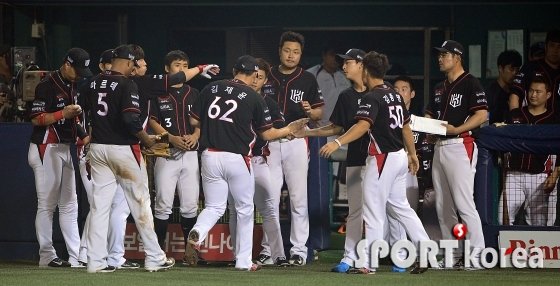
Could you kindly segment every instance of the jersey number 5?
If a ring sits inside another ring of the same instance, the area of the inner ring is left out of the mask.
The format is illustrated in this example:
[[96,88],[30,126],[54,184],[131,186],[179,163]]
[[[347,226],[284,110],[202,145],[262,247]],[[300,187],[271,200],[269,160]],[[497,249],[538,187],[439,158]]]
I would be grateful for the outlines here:
[[[216,103],[222,98],[217,96],[216,97],[214,101],[213,101],[209,107],[208,111],[208,115],[211,119],[215,119],[220,115],[221,109]],[[219,119],[220,120],[226,121],[232,123],[234,121],[230,118],[228,116],[237,109],[237,102],[234,100],[225,100],[225,105],[232,105],[232,107],[222,115]]]
[[97,112],[98,115],[102,116],[106,116],[108,111],[108,106],[104,99],[107,95],[107,93],[98,93],[98,105],[100,105],[100,107],[98,111]]
[[390,128],[394,129],[398,127],[402,129],[404,121],[404,116],[402,106],[398,105],[396,106],[389,106],[390,127]]

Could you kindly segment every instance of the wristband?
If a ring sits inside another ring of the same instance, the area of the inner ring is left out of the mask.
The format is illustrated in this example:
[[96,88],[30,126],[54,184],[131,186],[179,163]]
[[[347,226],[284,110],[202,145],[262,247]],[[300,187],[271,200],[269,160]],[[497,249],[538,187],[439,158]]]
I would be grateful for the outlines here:
[[342,145],[338,139],[336,139],[333,141],[337,143],[340,148]]
[[53,119],[56,121],[58,121],[64,118],[62,110],[60,110],[58,111],[53,113]]
[[202,73],[205,66],[203,65],[198,65],[199,73]]

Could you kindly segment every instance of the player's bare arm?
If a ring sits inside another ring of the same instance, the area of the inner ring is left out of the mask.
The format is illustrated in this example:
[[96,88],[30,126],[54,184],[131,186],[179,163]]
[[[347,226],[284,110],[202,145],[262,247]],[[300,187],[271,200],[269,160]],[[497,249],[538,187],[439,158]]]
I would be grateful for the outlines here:
[[487,110],[478,110],[471,116],[470,116],[468,120],[463,124],[457,127],[454,126],[449,124],[441,124],[447,128],[447,130],[446,134],[449,135],[457,135],[474,129],[478,127],[487,120]]
[[200,137],[200,128],[195,127],[193,134],[188,134],[183,136],[183,141],[184,139],[186,143],[188,148],[191,149],[195,148],[197,144]]
[[302,118],[292,122],[285,127],[279,129],[273,128],[268,129],[259,133],[262,139],[268,141],[286,137],[287,136],[299,131],[304,128],[309,123],[309,118]]
[[514,109],[519,108],[519,96],[515,94],[510,94],[508,103],[510,111]]
[[556,166],[554,170],[548,177],[545,181],[544,184],[544,190],[547,194],[551,193],[556,185],[557,181],[560,176],[560,166]]
[[[183,138],[184,137],[177,136],[171,135],[173,134],[168,134],[169,142],[176,148],[186,151],[188,150],[187,144]],[[167,131],[156,121],[152,119],[148,120],[148,125],[152,131],[156,134],[162,133]]]
[[412,175],[416,175],[417,172],[419,168],[419,161],[416,152],[413,135],[409,123],[406,123],[403,127],[402,132],[403,136],[403,140],[404,146],[407,152],[408,156],[409,171]]
[[344,134],[338,138],[334,141],[326,144],[319,150],[319,154],[323,157],[326,158],[330,157],[331,154],[338,149],[343,145],[347,144],[356,140],[360,138],[368,131],[371,126],[369,122],[365,120],[360,120],[355,124]]
[[62,110],[52,113],[44,113],[34,117],[31,121],[34,126],[44,126],[53,124],[59,120],[64,119],[62,118],[68,119],[73,118],[77,116],[82,113],[82,108],[78,105],[68,105]]
[[326,137],[343,134],[343,127],[332,124],[329,125],[314,129],[308,129],[304,128],[297,132],[293,133],[294,138],[316,137]]

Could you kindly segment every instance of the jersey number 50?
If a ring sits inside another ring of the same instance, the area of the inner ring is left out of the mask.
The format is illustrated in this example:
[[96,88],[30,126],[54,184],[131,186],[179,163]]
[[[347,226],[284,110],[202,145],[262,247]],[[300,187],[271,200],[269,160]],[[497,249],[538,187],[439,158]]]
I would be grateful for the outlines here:
[[394,129],[398,127],[401,128],[403,127],[404,119],[403,109],[402,106],[398,105],[396,106],[389,106],[389,111],[390,123],[390,128]]
[[[216,96],[215,100],[213,101],[209,107],[208,111],[208,115],[211,119],[215,119],[220,115],[221,111],[221,110],[220,106],[216,104],[221,98],[221,97]],[[237,102],[234,100],[230,99],[225,101],[225,104],[229,106],[229,105],[233,106],[228,110],[218,119],[221,120],[233,123],[233,120],[230,118],[228,116],[237,109]]]

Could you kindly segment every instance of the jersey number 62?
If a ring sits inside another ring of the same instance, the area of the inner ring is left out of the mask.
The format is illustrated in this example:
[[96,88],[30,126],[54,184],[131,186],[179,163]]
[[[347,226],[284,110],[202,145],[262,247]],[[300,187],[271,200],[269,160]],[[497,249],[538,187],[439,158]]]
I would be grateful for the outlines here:
[[[211,119],[215,119],[220,115],[221,111],[221,109],[219,105],[217,105],[218,101],[222,98],[217,96],[214,100],[210,105],[208,111],[208,115]],[[228,116],[237,109],[237,102],[234,100],[230,99],[225,101],[226,106],[227,105],[231,105],[231,108],[224,113],[219,119],[220,120],[226,121],[232,123],[234,121],[230,118]]]

